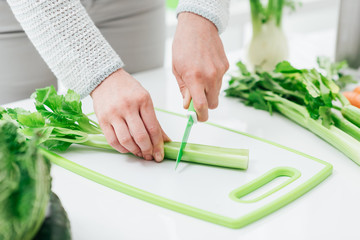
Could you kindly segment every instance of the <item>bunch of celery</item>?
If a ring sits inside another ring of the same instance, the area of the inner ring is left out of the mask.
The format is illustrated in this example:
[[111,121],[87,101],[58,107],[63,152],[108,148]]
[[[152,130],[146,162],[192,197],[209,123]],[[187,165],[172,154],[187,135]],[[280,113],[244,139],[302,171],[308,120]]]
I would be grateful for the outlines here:
[[292,66],[286,61],[280,62],[276,67],[274,71],[268,72],[258,71],[254,73],[250,73],[242,62],[237,63],[239,74],[232,77],[229,83],[229,87],[226,91],[226,95],[243,99],[244,103],[259,109],[265,110],[271,112],[276,111],[311,131],[331,144],[342,152],[355,162],[360,165],[360,110],[350,105],[339,91],[340,89],[338,85],[344,85],[349,82],[353,81],[350,76],[342,75],[339,71],[346,64],[333,65],[327,58],[318,58],[318,62],[320,67],[326,70],[326,75],[315,69],[297,69]]
[[250,0],[252,27],[253,31],[251,40],[248,51],[248,59],[251,66],[260,67],[265,70],[272,70],[278,62],[285,60],[288,56],[288,46],[286,38],[282,28],[282,16],[284,7],[290,7],[294,9],[296,4],[294,1],[286,0],[268,0],[266,4],[262,3],[265,1],[257,0]]
[[[35,106],[38,112],[30,112],[20,108],[3,110],[3,117],[9,119],[14,119],[19,123],[22,132],[27,136],[31,137],[36,132],[41,132],[41,136],[38,141],[38,144],[42,144],[51,150],[57,150],[64,151],[73,143],[89,146],[107,149],[113,149],[107,142],[98,124],[82,112],[82,106],[79,95],[70,89],[65,96],[57,94],[56,90],[52,86],[36,90],[32,97],[35,99]],[[248,150],[223,148],[188,143],[184,151],[182,160],[185,161],[225,167],[243,169],[247,169],[248,163]],[[180,147],[180,143],[174,142],[168,142],[164,144],[165,159],[175,160]]]

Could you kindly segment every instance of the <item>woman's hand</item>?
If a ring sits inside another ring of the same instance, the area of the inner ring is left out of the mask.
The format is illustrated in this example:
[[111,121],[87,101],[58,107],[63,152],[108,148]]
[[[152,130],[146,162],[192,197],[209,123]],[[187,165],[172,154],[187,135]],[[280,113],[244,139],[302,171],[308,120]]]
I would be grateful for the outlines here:
[[106,138],[109,144],[119,152],[124,153],[130,152],[137,156],[142,157],[147,160],[152,160],[153,158],[158,162],[162,161],[164,157],[164,141],[170,140],[161,128],[156,116],[151,98],[149,94],[141,85],[141,84],[123,69],[119,69],[102,82],[91,94],[93,101],[95,113]]
[[223,46],[216,27],[212,22],[200,16],[193,13],[184,12],[179,14],[178,19],[178,24],[173,43],[173,72],[176,78],[184,100],[184,108],[188,108],[191,98],[193,99],[194,107],[197,112],[199,122],[208,120],[208,108],[213,109],[218,106],[218,98],[222,82],[223,76],[230,66],[225,54]]

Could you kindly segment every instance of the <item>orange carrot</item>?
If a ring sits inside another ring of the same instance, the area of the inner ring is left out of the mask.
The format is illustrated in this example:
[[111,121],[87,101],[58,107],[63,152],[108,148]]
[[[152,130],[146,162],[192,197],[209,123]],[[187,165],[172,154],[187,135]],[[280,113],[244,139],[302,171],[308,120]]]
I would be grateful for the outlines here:
[[360,93],[354,92],[343,92],[343,95],[349,100],[350,104],[356,107],[360,108]]
[[356,87],[353,91],[359,94],[360,94],[360,86]]

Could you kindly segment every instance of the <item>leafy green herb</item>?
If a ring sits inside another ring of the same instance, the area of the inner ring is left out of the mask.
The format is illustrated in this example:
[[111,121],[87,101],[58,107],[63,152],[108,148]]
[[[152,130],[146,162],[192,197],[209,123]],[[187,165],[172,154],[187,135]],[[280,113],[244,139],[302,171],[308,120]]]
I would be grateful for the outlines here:
[[[329,63],[327,59],[323,58],[318,60],[320,66],[327,69],[327,75],[325,76],[316,69],[298,69],[292,66],[289,62],[285,61],[278,63],[274,71],[266,72],[258,70],[254,73],[244,75],[243,72],[245,68],[242,63],[238,63],[239,69],[239,74],[232,77],[229,83],[229,88],[225,90],[227,96],[242,98],[245,104],[270,112],[276,111],[316,134],[340,150],[356,163],[360,165],[360,143],[358,139],[360,135],[360,110],[350,105],[344,96],[339,92],[339,88],[336,83],[336,79],[339,75],[339,70],[346,65],[343,63],[335,64]],[[340,117],[332,112],[340,110],[342,114],[345,118]],[[342,107],[337,105],[339,99]]]

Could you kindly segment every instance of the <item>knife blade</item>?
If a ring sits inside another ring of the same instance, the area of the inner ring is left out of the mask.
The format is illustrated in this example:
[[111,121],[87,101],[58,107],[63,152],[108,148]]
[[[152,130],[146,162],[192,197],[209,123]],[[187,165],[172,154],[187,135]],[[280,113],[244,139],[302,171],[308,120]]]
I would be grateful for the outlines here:
[[183,151],[186,146],[190,133],[193,124],[197,122],[197,117],[196,112],[193,105],[193,101],[191,100],[188,110],[187,116],[188,114],[188,120],[183,136],[179,151],[177,157],[176,161],[175,170],[176,170],[178,166],[183,155]]

